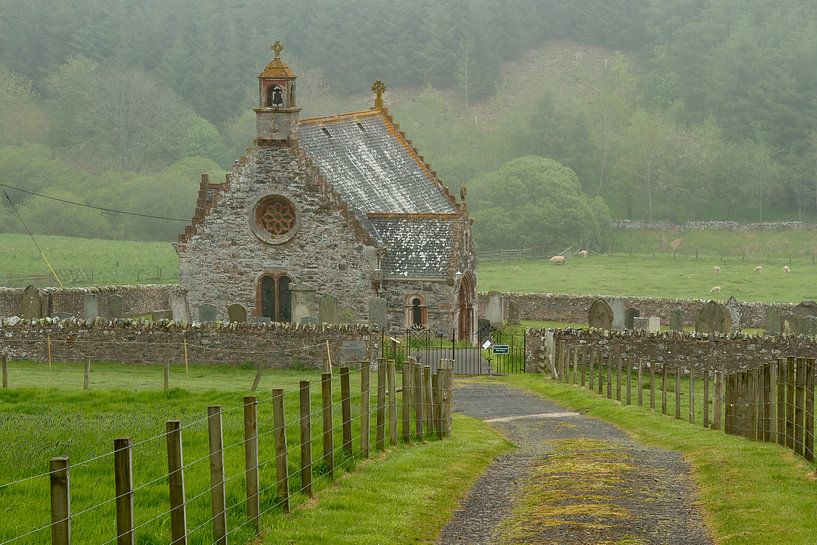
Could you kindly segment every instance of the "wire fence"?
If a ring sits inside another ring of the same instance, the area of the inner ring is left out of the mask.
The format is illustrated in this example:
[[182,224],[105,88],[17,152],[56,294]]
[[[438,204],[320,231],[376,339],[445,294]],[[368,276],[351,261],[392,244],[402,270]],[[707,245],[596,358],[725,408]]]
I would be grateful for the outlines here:
[[[50,493],[39,497],[39,507],[33,507],[30,496],[23,509],[38,509],[51,520],[30,528],[10,527],[3,523],[14,520],[10,503],[0,521],[0,545],[40,543],[69,544],[75,532],[86,544],[182,543],[221,544],[251,541],[261,534],[266,516],[289,512],[293,506],[313,496],[318,478],[324,485],[372,453],[405,444],[451,436],[453,361],[442,360],[436,371],[409,360],[399,367],[393,360],[380,359],[376,368],[365,362],[323,373],[315,393],[309,381],[300,381],[298,391],[272,390],[272,396],[246,396],[241,404],[225,408],[217,405],[209,406],[206,415],[183,424],[177,420],[167,420],[165,431],[134,442],[129,438],[116,438],[112,450],[74,463],[64,456],[51,458],[48,471],[0,484],[0,498],[26,498],[32,483],[47,487]],[[167,470],[141,472],[140,464],[160,458],[161,442],[165,443]],[[79,480],[83,487],[73,486],[76,477],[93,465],[94,475]],[[116,483],[114,492],[102,485],[102,481]],[[134,474],[153,473],[137,483]],[[259,416],[259,410],[273,413],[271,418]],[[195,453],[191,462],[183,458],[187,452]],[[82,498],[82,508],[77,508],[76,498]],[[352,390],[352,374],[358,387]]]
[[676,419],[688,418],[689,423],[758,441],[774,442],[787,447],[810,462],[814,462],[815,394],[815,372],[817,368],[814,358],[792,357],[779,358],[755,368],[727,374],[713,369],[698,372],[668,363],[646,362],[627,355],[602,351],[561,340],[553,345],[553,354],[546,354],[545,360],[553,365],[540,367],[558,381],[573,384],[628,405],[637,404],[668,415],[673,414]]

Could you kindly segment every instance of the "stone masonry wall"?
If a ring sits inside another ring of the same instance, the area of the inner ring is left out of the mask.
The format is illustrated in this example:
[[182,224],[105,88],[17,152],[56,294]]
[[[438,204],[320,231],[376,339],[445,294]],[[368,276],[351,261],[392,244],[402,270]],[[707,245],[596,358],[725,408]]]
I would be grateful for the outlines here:
[[[600,298],[606,300],[619,299],[623,301],[625,307],[633,307],[639,309],[642,316],[659,316],[663,325],[668,325],[671,311],[675,308],[683,308],[685,325],[693,326],[700,309],[708,301],[702,300],[658,299],[631,297],[582,296],[559,294],[538,294],[502,293],[505,317],[509,317],[509,305],[513,304],[517,305],[520,319],[536,321],[554,321],[583,324],[587,322],[587,314],[590,307],[595,300]],[[742,327],[749,328],[764,328],[766,311],[770,307],[778,308],[783,312],[791,312],[794,306],[790,304],[738,302]],[[479,297],[482,309],[487,303],[487,294],[481,293]]]
[[[138,286],[121,286],[82,288],[44,288],[39,290],[43,309],[43,315],[68,314],[78,317],[84,317],[84,295],[90,293],[98,294],[98,312],[100,316],[110,316],[109,302],[112,295],[122,296],[122,311],[125,316],[136,316],[149,314],[154,311],[170,309],[170,296],[175,293],[184,294],[179,285],[140,285]],[[0,288],[0,317],[22,316],[23,288]]]
[[379,357],[380,333],[365,326],[343,325],[235,324],[212,323],[197,327],[182,327],[174,322],[152,322],[137,320],[97,320],[87,325],[83,320],[69,319],[53,323],[48,319],[19,322],[11,325],[6,318],[0,324],[0,351],[9,350],[11,359],[24,359],[46,362],[49,337],[54,361],[84,361],[89,357],[94,361],[108,361],[128,363],[179,363],[184,361],[184,343],[186,339],[190,363],[222,363],[239,364],[247,362],[280,368],[298,367],[323,368],[328,340],[334,364],[350,361],[374,361]]
[[670,332],[655,334],[639,331],[618,331],[551,329],[529,329],[526,334],[529,368],[533,371],[538,364],[545,361],[546,347],[545,337],[547,332],[552,332],[556,344],[564,340],[572,353],[578,347],[586,359],[590,350],[597,350],[601,353],[631,357],[634,365],[639,361],[670,365],[673,369],[679,365],[685,373],[691,368],[698,374],[709,368],[729,373],[758,367],[780,357],[817,357],[817,342],[814,337],[805,336],[767,337],[743,335],[700,335]]
[[[256,315],[256,291],[259,278],[264,274],[287,274],[292,280],[292,284],[315,289],[317,296],[330,295],[336,297],[346,321],[365,321],[367,314],[367,297],[373,295],[371,287],[371,273],[376,267],[376,256],[373,246],[364,244],[347,218],[339,210],[331,195],[324,190],[291,148],[253,148],[235,169],[226,187],[216,197],[217,201],[187,240],[180,241],[177,246],[180,262],[180,284],[187,289],[192,318],[197,320],[199,307],[203,304],[214,304],[218,309],[220,319],[226,319],[226,307],[237,302],[246,307],[250,316]],[[254,235],[251,217],[255,204],[260,198],[271,194],[281,195],[295,204],[298,217],[297,232],[290,240],[281,244],[267,244]]]

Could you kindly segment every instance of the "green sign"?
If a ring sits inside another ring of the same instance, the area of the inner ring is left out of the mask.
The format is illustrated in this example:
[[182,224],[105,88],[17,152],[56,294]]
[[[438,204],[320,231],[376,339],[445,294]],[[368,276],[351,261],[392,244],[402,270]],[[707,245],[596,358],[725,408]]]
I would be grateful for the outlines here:
[[492,348],[492,353],[496,355],[508,355],[510,352],[509,345],[493,345]]

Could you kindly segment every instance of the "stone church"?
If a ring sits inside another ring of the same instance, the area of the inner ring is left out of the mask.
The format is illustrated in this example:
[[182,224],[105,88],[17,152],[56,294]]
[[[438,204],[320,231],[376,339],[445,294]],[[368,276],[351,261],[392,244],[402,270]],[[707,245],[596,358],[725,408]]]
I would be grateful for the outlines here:
[[476,331],[477,265],[464,189],[457,200],[418,153],[384,106],[382,81],[371,86],[377,98],[370,110],[299,120],[295,74],[281,59],[282,46],[278,42],[272,47],[276,55],[259,76],[256,140],[222,183],[214,183],[203,175],[194,217],[175,245],[180,261],[180,283],[186,289],[193,319],[204,321],[242,318],[300,323],[371,321],[393,333],[406,328],[426,328],[446,336],[473,340]]

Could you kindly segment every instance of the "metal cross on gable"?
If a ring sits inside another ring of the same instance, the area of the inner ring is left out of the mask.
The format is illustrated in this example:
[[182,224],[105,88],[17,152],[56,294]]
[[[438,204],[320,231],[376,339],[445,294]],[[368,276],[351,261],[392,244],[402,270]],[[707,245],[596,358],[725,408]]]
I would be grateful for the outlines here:
[[276,41],[271,47],[271,48],[275,53],[275,58],[279,60],[281,52],[284,48],[280,41]]
[[382,98],[382,94],[386,91],[386,87],[383,81],[377,79],[372,85],[371,89],[376,95],[378,99]]

